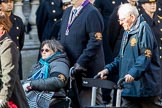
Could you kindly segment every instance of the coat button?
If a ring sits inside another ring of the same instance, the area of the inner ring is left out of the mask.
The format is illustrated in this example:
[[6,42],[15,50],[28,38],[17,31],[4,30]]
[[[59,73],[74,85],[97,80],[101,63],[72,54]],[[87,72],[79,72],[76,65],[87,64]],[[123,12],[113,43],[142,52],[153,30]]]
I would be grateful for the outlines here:
[[162,59],[162,56],[160,56],[160,59]]
[[55,21],[57,21],[56,17],[54,20]]
[[115,4],[115,1],[112,1],[112,4]]
[[18,45],[17,48],[18,49],[19,49]]
[[16,37],[18,41],[19,37],[19,36]]
[[162,41],[162,38],[159,39]]
[[160,47],[160,50],[162,50],[162,47]]
[[51,2],[51,5],[54,5],[54,2]]
[[19,28],[17,25],[16,29],[18,30]]
[[56,11],[54,10],[51,12],[56,13]]

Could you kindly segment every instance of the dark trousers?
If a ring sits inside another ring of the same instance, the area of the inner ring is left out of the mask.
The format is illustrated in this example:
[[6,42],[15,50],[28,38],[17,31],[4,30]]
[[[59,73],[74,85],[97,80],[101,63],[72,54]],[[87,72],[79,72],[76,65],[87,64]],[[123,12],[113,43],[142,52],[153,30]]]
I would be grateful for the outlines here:
[[139,98],[133,97],[122,97],[122,107],[131,108],[162,108],[162,103],[160,102],[158,97],[143,97]]

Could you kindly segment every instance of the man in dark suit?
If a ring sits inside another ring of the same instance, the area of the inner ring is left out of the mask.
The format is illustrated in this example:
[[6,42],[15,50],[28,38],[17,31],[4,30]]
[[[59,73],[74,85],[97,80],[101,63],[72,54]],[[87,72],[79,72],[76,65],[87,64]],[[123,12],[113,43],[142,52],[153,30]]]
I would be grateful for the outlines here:
[[24,43],[24,39],[25,33],[24,35],[25,31],[25,27],[21,18],[17,16],[12,13],[14,4],[14,1],[12,0],[0,0],[0,4],[2,11],[3,11],[9,16],[12,23],[12,26],[9,32],[9,34],[11,37],[11,38],[16,44],[20,54],[19,61],[19,73],[20,79],[23,79],[22,66],[21,51],[23,47]]
[[[104,57],[102,45],[102,33],[104,28],[103,21],[102,17],[98,10],[91,4],[89,0],[72,0],[72,2],[73,6],[66,9],[64,12],[62,19],[62,23],[59,34],[58,39],[64,47],[70,60],[71,64],[71,66],[74,66],[74,70],[72,74],[72,76],[77,76],[76,80],[78,82],[82,81],[80,80],[78,81],[82,77],[81,73],[85,73],[86,77],[92,78],[97,74],[98,70],[102,69],[105,63],[104,62]],[[79,97],[81,105],[83,108],[86,106],[90,105],[91,95],[91,88],[79,88]],[[100,101],[97,103],[101,103],[101,92],[98,88],[97,93],[97,99]],[[78,106],[75,108],[79,108]]]

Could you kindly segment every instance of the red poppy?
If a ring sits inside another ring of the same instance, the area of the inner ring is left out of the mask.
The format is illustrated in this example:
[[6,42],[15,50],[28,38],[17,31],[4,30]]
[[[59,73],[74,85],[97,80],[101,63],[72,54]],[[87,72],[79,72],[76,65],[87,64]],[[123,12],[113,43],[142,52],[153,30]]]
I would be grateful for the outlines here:
[[18,108],[17,105],[15,105],[12,101],[8,101],[8,104],[9,108]]

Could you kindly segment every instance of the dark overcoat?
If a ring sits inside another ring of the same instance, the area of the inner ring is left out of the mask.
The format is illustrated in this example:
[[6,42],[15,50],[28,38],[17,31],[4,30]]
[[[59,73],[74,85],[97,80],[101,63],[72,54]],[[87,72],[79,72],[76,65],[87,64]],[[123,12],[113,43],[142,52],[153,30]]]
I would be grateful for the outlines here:
[[78,63],[82,66],[86,68],[88,72],[86,73],[87,77],[92,77],[98,73],[99,71],[103,69],[105,63],[104,62],[104,57],[102,45],[102,37],[95,36],[97,32],[103,33],[102,32],[104,28],[102,17],[98,10],[90,3],[87,5],[82,9],[77,17],[72,24],[70,28],[69,35],[65,35],[69,17],[72,7],[67,8],[64,13],[62,20],[62,23],[59,36],[59,40],[64,47],[73,67],[74,63]]
[[[104,51],[105,61],[106,64],[112,62],[113,60],[113,55],[114,57],[112,50],[113,50],[109,43],[113,41],[114,43],[114,40],[110,40],[108,39],[113,38],[117,40],[115,36],[112,34],[117,33],[119,32],[117,31],[115,31],[117,30],[113,28],[116,28],[116,24],[115,26],[112,25],[115,25],[113,24],[109,24],[110,20],[111,22],[113,21],[117,23],[118,23],[116,19],[110,19],[110,15],[111,16],[113,11],[115,7],[119,6],[123,1],[124,3],[124,0],[95,0],[94,5],[97,9],[98,8],[103,18],[104,22],[103,40],[103,47]],[[110,30],[111,29],[112,29],[114,30],[112,32],[110,31],[111,33],[109,34],[107,30],[110,25]],[[115,45],[116,44],[112,45],[115,46]],[[112,26],[114,27],[112,27],[111,26]]]
[[36,13],[36,23],[38,32],[38,36],[41,43],[44,39],[45,40],[49,39],[54,38],[56,39],[58,35],[58,30],[59,32],[61,19],[63,13],[62,6],[62,1],[60,0],[44,0],[40,5],[38,8],[37,12]]
[[161,73],[160,77],[161,75],[161,82],[160,80],[161,84],[161,87],[160,85],[161,89],[161,98],[162,96],[162,18],[161,20],[155,11],[154,15],[152,19],[142,8],[141,11],[140,11],[144,18],[147,23],[148,23],[152,30],[155,35],[158,45],[159,49],[159,54],[160,62],[161,70],[160,68]]
[[10,17],[12,24],[12,26],[9,32],[9,36],[10,35],[12,40],[16,43],[17,47],[19,50],[20,52],[22,50],[24,43],[25,29],[25,27],[21,18],[13,14],[11,14]]
[[21,18],[20,17],[15,15],[11,13],[10,17],[11,23],[12,21],[12,26],[9,32],[8,32],[11,38],[15,43],[17,45],[17,49],[18,49],[20,54],[19,61],[19,73],[20,79],[23,79],[22,64],[22,60],[20,51],[22,50],[24,44],[25,32],[25,26]]

